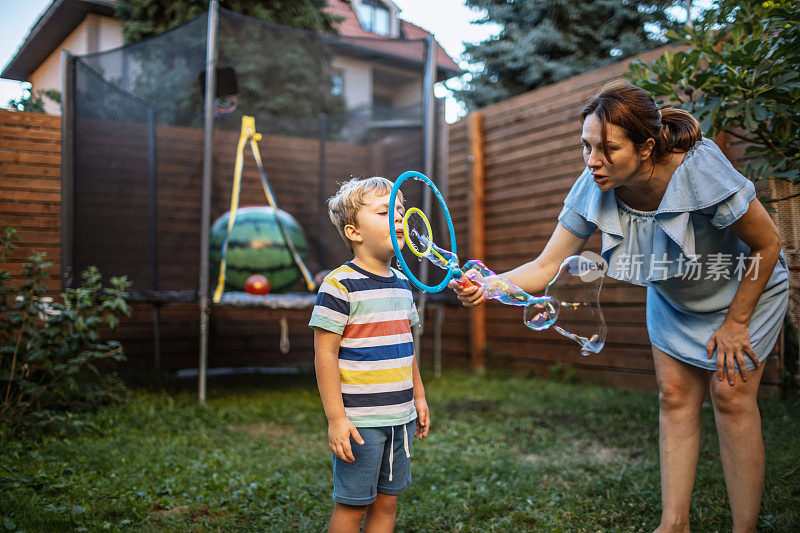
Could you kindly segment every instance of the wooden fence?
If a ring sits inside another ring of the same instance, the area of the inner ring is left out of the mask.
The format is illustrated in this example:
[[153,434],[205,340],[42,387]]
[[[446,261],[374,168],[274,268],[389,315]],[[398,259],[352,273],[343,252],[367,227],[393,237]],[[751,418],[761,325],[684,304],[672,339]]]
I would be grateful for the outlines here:
[[[329,221],[321,199],[332,195],[341,181],[353,175],[398,175],[405,166],[420,167],[421,133],[405,133],[367,146],[328,140],[325,144],[324,178],[320,178],[320,140],[264,135],[259,144],[266,169],[280,206],[302,222],[309,237],[320,237],[327,266],[348,259],[346,247]],[[52,264],[50,285],[54,292],[60,290],[61,244],[60,118],[52,116],[0,110],[0,227],[16,226],[21,241],[11,260],[2,266],[17,277],[26,258],[34,251],[45,251]],[[158,125],[156,129],[158,205],[156,211],[159,246],[159,280],[161,289],[169,289],[180,283],[196,288],[198,275],[202,157],[202,129]],[[95,257],[101,257],[105,246],[110,251],[120,239],[136,239],[146,255],[148,223],[148,199],[143,197],[140,188],[130,189],[134,179],[147,180],[146,134],[131,126],[123,139],[117,133],[121,125],[98,122],[80,128],[84,150],[78,163],[85,172],[96,174],[109,167],[104,158],[113,157],[115,173],[82,191],[84,215],[106,221],[110,209],[117,218],[129,219],[126,232],[100,226],[75,246],[92,248]],[[308,310],[275,311],[216,307],[211,315],[209,367],[312,364],[313,347]],[[199,312],[197,304],[175,303],[159,307],[161,358],[157,363],[162,369],[196,368],[199,345]],[[113,336],[123,342],[130,367],[146,369],[154,367],[154,312],[150,304],[135,304],[131,318],[124,320]],[[212,217],[216,219],[228,210],[238,131],[216,130],[215,141]],[[248,147],[245,159],[240,205],[265,205],[258,172]],[[125,256],[105,262],[104,275],[125,274]],[[278,350],[282,318],[287,321],[291,351],[284,355]],[[312,248],[311,268],[318,267],[317,251]]]
[[4,231],[7,226],[15,226],[19,240],[16,248],[3,268],[12,274],[12,282],[16,283],[19,279],[25,260],[35,252],[45,252],[49,261],[54,262],[51,271],[54,278],[48,281],[48,286],[55,292],[61,288],[59,277],[61,252],[60,245],[60,221],[61,189],[60,166],[61,138],[59,117],[35,113],[25,113],[0,110],[0,230]]
[[[449,150],[440,168],[449,168],[449,204],[463,257],[482,257],[490,267],[501,272],[537,256],[554,227],[565,196],[584,166],[578,146],[580,108],[603,84],[627,71],[627,60],[493,105],[452,125],[444,132]],[[608,279],[601,298],[609,328],[606,349],[598,356],[580,357],[576,345],[551,331],[534,333],[523,326],[521,310],[491,303],[475,312],[456,307],[446,309],[442,342],[445,366],[469,366],[471,358],[483,358],[486,365],[545,373],[555,365],[567,363],[582,377],[624,386],[653,387],[652,359],[644,319],[645,290]],[[35,251],[45,251],[53,263],[51,289],[60,290],[60,117],[0,110],[0,227],[15,225],[20,238],[19,247],[3,267],[18,277],[25,258]],[[264,137],[261,144],[264,159],[282,206],[299,217],[321,217],[319,197],[332,195],[337,181],[351,175],[381,173],[392,178],[407,169],[420,167],[421,140],[409,137],[369,147],[328,142],[326,169],[321,193],[311,183],[319,173],[319,140]],[[218,307],[212,312],[210,366],[310,364],[313,356],[312,337],[306,326],[309,311],[258,311]],[[182,175],[180,184],[161,190],[165,199],[158,211],[159,225],[199,225],[199,214],[194,206],[200,183],[199,129],[157,127],[158,144],[176,148],[167,159],[159,156],[158,176]],[[171,304],[160,307],[162,369],[196,367],[199,337],[197,304]],[[149,305],[137,304],[131,317],[115,335],[123,341],[131,367],[153,368],[153,310]],[[775,215],[792,270],[792,295],[798,300],[800,249],[800,198],[776,204]],[[216,145],[223,147],[214,155],[215,175],[230,176],[238,132],[217,132]],[[264,203],[255,166],[247,157],[241,205]],[[423,366],[429,365],[433,350],[433,313],[428,313],[420,354]],[[229,185],[217,184],[214,191],[213,217],[227,211]],[[798,192],[787,184],[760,186],[761,197],[784,197]],[[288,319],[291,352],[284,356],[277,350],[281,318]],[[780,379],[780,357],[771,357],[764,381],[773,384]],[[742,146],[723,138],[717,140],[733,161],[742,158]],[[324,246],[329,255],[343,250],[331,227]],[[174,271],[175,276],[197,277],[197,263],[189,262]],[[483,208],[483,225],[469,215],[478,202]],[[483,173],[484,185],[474,193],[471,186],[477,173]],[[96,129],[97,148],[113,139]],[[484,324],[485,341],[470,342],[478,332]],[[600,242],[596,234],[587,247],[599,252]],[[647,62],[660,54],[660,50],[639,56]],[[800,302],[794,301],[793,310],[796,317]]]
[[[495,271],[502,272],[532,259],[541,251],[554,228],[566,194],[585,166],[579,146],[580,130],[579,116],[583,105],[603,85],[627,72],[629,59],[510,99],[480,110],[449,127],[449,206],[453,217],[460,250],[484,250],[481,258]],[[652,388],[655,382],[651,351],[645,323],[645,289],[606,278],[601,296],[601,303],[608,325],[607,344],[601,354],[581,358],[577,345],[552,331],[533,332],[523,327],[521,310],[489,302],[485,310],[470,311],[475,315],[470,326],[473,346],[464,337],[466,322],[460,313],[448,311],[445,334],[445,361],[463,364],[471,351],[473,363],[480,364],[483,357],[487,365],[546,373],[553,365],[567,363],[581,376],[598,381],[635,387]],[[793,276],[793,294],[798,293],[796,228],[800,211],[796,200],[779,204],[775,215],[784,235],[784,247],[795,269]],[[776,354],[769,359],[763,382],[774,384],[780,380],[780,358]],[[741,147],[724,139],[716,139],[728,156],[735,161],[743,156]],[[601,247],[598,233],[587,242],[587,249],[599,252]],[[662,48],[637,57],[650,62],[664,52]],[[762,197],[775,194],[775,187],[765,182],[760,188]],[[477,206],[477,217],[484,217],[483,224],[471,224]],[[476,179],[485,182],[473,192],[472,182]],[[485,239],[476,249],[475,241]]]

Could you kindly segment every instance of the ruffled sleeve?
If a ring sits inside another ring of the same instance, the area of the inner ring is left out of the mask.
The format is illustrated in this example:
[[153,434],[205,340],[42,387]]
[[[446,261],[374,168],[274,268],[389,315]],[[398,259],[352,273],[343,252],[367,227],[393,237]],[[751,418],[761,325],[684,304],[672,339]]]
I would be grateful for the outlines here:
[[588,221],[576,211],[568,206],[565,205],[558,217],[559,222],[563,225],[573,234],[582,238],[587,238],[591,236],[593,232],[597,229],[596,225]]
[[744,215],[748,211],[750,202],[756,197],[755,187],[751,181],[747,180],[743,187],[723,201],[717,205],[711,221],[714,226],[720,229],[726,228],[732,224]]
[[590,170],[586,168],[576,181],[564,201],[564,207],[559,216],[559,221],[572,233],[585,239],[598,229],[602,232],[602,250],[604,254],[619,244],[623,237],[623,232],[618,215],[614,193],[610,191],[601,191],[593,181]]
[[685,161],[678,169],[672,179],[659,209],[659,215],[691,211],[700,211],[711,217],[711,222],[717,229],[725,229],[747,212],[750,202],[756,197],[754,184],[734,168],[716,144],[711,140],[704,138],[698,142],[686,157]]

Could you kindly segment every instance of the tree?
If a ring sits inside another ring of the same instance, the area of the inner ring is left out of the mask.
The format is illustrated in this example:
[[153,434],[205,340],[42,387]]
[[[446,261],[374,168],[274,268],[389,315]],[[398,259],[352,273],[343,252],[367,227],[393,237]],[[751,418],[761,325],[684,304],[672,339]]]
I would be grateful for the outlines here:
[[[122,21],[123,34],[127,43],[132,43],[151,36],[159,34],[194,19],[208,11],[209,2],[205,0],[120,0],[117,15]],[[220,7],[237,13],[277,24],[310,30],[333,31],[335,19],[323,10],[328,0],[291,0],[287,1],[263,0],[219,0]]]
[[663,44],[658,35],[647,28],[666,30],[677,25],[666,16],[665,9],[675,4],[676,0],[589,0],[578,2],[566,0],[466,0],[469,7],[485,10],[486,15],[479,23],[494,22],[504,27],[498,36],[477,44],[466,44],[465,55],[473,62],[481,65],[482,69],[473,75],[466,88],[454,93],[471,108],[482,107],[507,98],[620,60]]
[[753,158],[742,170],[750,179],[773,178],[800,182],[800,74],[797,70],[800,60],[800,4],[795,1],[720,0],[716,9],[709,11],[690,28],[668,33],[668,37],[689,46],[688,50],[675,53],[667,52],[649,66],[641,61],[631,64],[631,80],[663,101],[679,105],[697,117],[705,134],[712,136],[722,131],[750,143],[745,153]]
[[[219,66],[234,69],[238,94],[217,94],[222,98],[234,95],[238,102],[238,111],[249,115],[274,117],[269,123],[274,133],[319,134],[316,120],[320,113],[341,114],[345,111],[344,98],[332,94],[331,50],[326,38],[317,32],[333,32],[336,19],[324,11],[327,0],[221,0],[219,6],[237,14],[222,13],[219,20],[218,43]],[[159,120],[175,123],[199,125],[202,120],[203,91],[200,84],[187,85],[187,80],[197,77],[196,66],[199,52],[204,54],[206,43],[205,21],[201,19],[189,26],[163,34],[202,16],[208,9],[208,0],[121,0],[118,15],[123,24],[123,33],[129,43],[158,35],[160,40],[130,50],[126,58],[129,78],[118,83],[124,90],[148,102],[154,102]],[[226,123],[238,127],[238,121],[230,120]]]
[[57,104],[61,104],[61,95],[60,91],[53,89],[33,91],[29,88],[24,90],[23,95],[18,99],[11,99],[8,103],[8,108],[13,110],[45,113],[45,98],[51,100]]

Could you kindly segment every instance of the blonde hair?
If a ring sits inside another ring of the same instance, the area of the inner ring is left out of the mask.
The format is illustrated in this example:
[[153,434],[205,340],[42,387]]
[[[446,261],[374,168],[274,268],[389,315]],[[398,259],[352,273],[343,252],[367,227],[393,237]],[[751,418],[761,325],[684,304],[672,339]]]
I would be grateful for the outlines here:
[[[348,245],[352,252],[352,244],[346,236],[344,230],[347,225],[356,225],[356,216],[359,209],[365,205],[365,197],[370,193],[381,195],[386,195],[390,193],[393,186],[392,182],[382,177],[372,177],[368,178],[353,178],[341,184],[336,194],[328,199],[327,203],[329,216],[331,221],[337,229],[341,237]],[[398,191],[397,199],[403,204],[402,192]]]

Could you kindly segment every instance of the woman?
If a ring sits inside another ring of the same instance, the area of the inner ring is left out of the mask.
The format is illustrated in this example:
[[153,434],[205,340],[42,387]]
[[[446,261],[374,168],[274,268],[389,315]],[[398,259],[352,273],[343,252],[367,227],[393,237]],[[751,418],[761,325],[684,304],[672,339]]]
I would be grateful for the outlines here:
[[[618,83],[604,87],[582,110],[582,145],[586,167],[566,198],[559,222],[542,253],[536,259],[502,275],[530,293],[541,293],[565,257],[578,253],[594,230],[602,231],[602,255],[609,264],[609,276],[647,287],[647,321],[659,390],[662,515],[658,531],[688,531],[690,502],[700,448],[701,408],[707,388],[712,399],[724,473],[735,531],[755,531],[764,477],[764,450],[756,398],[765,359],[775,344],[788,304],[788,273],[777,229],[756,196],[753,184],[736,171],[713,142],[703,138],[696,118],[681,110],[669,108],[660,111],[648,93],[631,85]],[[464,306],[479,305],[484,299],[481,287],[462,288],[452,284]]]

